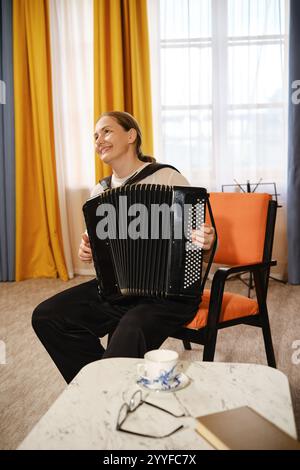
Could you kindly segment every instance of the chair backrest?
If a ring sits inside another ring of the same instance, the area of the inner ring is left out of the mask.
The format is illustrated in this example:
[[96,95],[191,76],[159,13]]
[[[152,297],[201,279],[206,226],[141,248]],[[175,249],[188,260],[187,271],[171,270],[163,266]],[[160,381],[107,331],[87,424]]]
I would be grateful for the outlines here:
[[[271,256],[273,239],[273,234],[269,234],[272,238],[271,243],[267,244],[266,235],[267,227],[270,223],[268,215],[271,195],[258,193],[210,193],[210,201],[218,235],[218,244],[214,260],[215,263],[227,265],[237,265],[260,262]],[[273,231],[274,233],[274,228],[275,218],[273,218]]]

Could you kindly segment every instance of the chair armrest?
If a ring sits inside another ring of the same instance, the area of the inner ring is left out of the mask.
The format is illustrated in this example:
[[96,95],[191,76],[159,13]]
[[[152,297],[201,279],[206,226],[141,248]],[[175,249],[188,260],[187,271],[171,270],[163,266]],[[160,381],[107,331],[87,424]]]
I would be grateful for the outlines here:
[[225,283],[229,275],[247,272],[252,272],[263,271],[277,264],[277,261],[271,260],[273,261],[256,263],[245,265],[241,265],[230,267],[222,267],[218,268],[213,277],[211,289],[209,309],[208,320],[208,326],[215,326],[218,321],[221,309],[224,289]]
[[272,261],[266,262],[255,263],[246,265],[240,265],[229,267],[222,267],[218,268],[213,277],[213,281],[214,281],[215,277],[218,282],[225,282],[225,281],[229,275],[247,272],[252,272],[265,270],[271,267],[271,266],[275,266],[277,265],[277,261],[273,260]]

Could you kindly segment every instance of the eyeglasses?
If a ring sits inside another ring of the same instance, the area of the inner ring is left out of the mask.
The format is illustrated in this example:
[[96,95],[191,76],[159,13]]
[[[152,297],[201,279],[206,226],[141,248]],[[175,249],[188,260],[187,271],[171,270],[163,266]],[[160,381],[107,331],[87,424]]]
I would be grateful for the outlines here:
[[[139,436],[153,438],[163,438],[168,437],[172,435],[184,427],[185,426],[181,425],[174,430],[167,434],[156,436],[148,434],[133,431],[124,429],[122,427],[127,418],[129,413],[134,412],[138,408],[144,403],[171,415],[175,417],[182,417],[187,415],[184,413],[180,414],[180,415],[172,413],[172,412],[154,404],[143,399],[141,389],[134,392],[129,401],[129,403],[125,402],[122,405],[119,411],[118,416],[116,430]],[[179,399],[176,397],[177,401]]]

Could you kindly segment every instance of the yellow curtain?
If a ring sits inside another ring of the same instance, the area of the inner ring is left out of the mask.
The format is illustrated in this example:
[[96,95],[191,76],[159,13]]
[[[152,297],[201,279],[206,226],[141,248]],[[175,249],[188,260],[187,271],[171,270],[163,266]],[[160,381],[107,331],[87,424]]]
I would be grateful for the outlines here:
[[59,277],[67,281],[68,277],[63,253],[58,201],[55,162],[52,105],[48,5],[46,0],[14,0],[13,17],[14,66],[15,137],[16,153],[16,280],[39,277]]
[[[137,119],[141,127],[143,138],[143,153],[152,155],[153,149],[150,71],[147,13],[147,0],[94,0],[94,96],[95,122],[102,112],[116,110],[129,112]],[[102,163],[96,155],[96,181],[110,173],[110,167]]]

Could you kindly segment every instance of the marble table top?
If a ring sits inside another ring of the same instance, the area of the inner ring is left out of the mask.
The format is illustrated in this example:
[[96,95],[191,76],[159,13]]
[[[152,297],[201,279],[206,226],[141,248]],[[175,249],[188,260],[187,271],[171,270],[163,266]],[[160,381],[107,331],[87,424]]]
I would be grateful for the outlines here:
[[184,428],[167,438],[147,438],[129,434],[116,430],[117,417],[121,406],[139,387],[136,383],[136,371],[141,359],[115,358],[94,362],[84,367],[58,398],[17,449],[87,449],[92,450],[107,449],[111,450],[122,449],[172,449],[181,450],[211,449],[210,445],[196,432],[196,417],[207,414],[245,405],[250,406],[293,437],[297,436],[288,381],[286,376],[281,372],[263,365],[208,362],[181,362],[184,373],[191,379],[187,386],[175,392],[143,391],[143,397],[155,404],[178,415],[184,413],[184,417],[177,418],[144,404],[128,416],[125,428],[157,436],[165,434],[183,424]]

